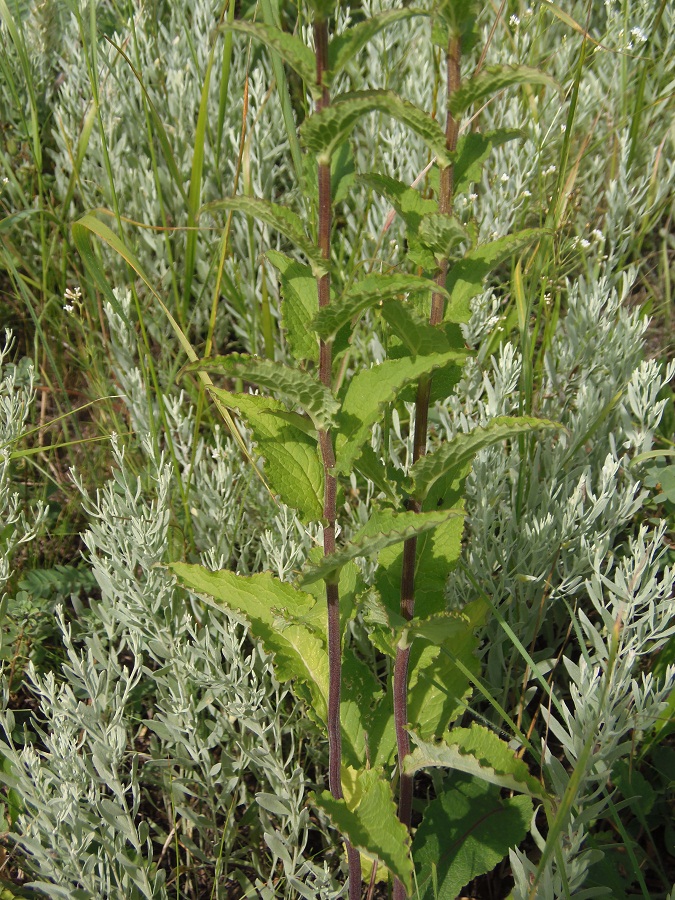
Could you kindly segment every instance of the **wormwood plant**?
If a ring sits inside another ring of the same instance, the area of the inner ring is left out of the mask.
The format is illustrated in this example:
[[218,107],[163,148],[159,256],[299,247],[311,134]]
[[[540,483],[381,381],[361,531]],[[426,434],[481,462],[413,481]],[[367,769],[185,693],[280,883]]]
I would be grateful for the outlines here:
[[[429,9],[393,9],[331,35],[332,1],[310,0],[314,48],[272,24],[232,21],[223,27],[261,41],[301,76],[315,107],[300,129],[309,227],[289,208],[247,195],[209,203],[209,212],[239,210],[280,231],[307,259],[306,265],[276,250],[266,254],[278,271],[284,297],[283,322],[295,366],[239,353],[191,362],[184,371],[217,374],[248,382],[273,395],[235,392],[207,384],[218,405],[237,413],[252,431],[270,489],[305,522],[322,521],[324,551],[313,554],[293,585],[263,573],[247,577],[178,562],[171,566],[182,584],[243,616],[273,658],[278,680],[289,681],[329,740],[329,790],[311,797],[343,835],[349,861],[349,898],[361,897],[361,855],[386,867],[394,878],[394,896],[455,896],[464,883],[489,870],[526,831],[532,809],[529,795],[545,799],[544,789],[503,741],[482,727],[447,729],[460,713],[476,671],[474,630],[484,619],[487,605],[479,599],[460,612],[445,610],[444,584],[462,549],[464,480],[479,449],[556,424],[531,417],[500,417],[427,453],[429,404],[448,395],[468,357],[459,325],[469,318],[469,303],[494,267],[542,236],[532,229],[484,243],[452,214],[454,193],[477,179],[492,148],[518,136],[512,132],[470,133],[459,139],[459,119],[472,105],[515,83],[545,84],[550,78],[528,67],[479,68],[468,80],[460,77],[461,55],[473,45],[476,4],[446,0]],[[375,112],[396,118],[422,138],[434,158],[428,198],[385,173],[361,174],[359,180],[388,199],[406,224],[407,265],[386,273],[338,272],[331,251],[333,197],[344,191],[350,133],[362,116]],[[431,18],[432,39],[444,52],[447,81],[445,129],[425,111],[389,91],[361,91],[331,97],[331,88],[347,65],[378,31],[413,15]],[[481,818],[499,813],[501,835],[483,833],[483,843],[457,867],[440,862],[430,851],[441,827],[431,815],[425,818],[410,849],[414,773],[430,765],[447,765],[470,776],[437,801],[437,808],[461,808],[457,820],[468,830]],[[406,476],[377,455],[371,444],[372,427],[409,397],[414,397],[412,466]],[[367,522],[343,544],[337,542],[337,495],[355,470],[373,482],[379,494]],[[381,317],[388,357],[380,365],[351,373],[349,341],[352,323],[369,310]],[[358,615],[365,624],[369,639],[384,665],[375,673],[346,638],[349,621]],[[356,561],[365,557],[377,562],[373,584],[366,582]],[[520,796],[503,802],[489,784],[508,788]]]

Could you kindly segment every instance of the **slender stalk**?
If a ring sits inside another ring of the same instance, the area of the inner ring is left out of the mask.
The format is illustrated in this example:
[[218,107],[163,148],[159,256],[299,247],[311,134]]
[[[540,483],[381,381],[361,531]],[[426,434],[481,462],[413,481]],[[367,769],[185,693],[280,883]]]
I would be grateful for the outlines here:
[[[339,605],[339,589],[337,583],[326,583],[328,627],[329,688],[327,725],[329,745],[329,787],[334,798],[339,799],[343,797],[341,781],[341,734],[340,711],[341,683],[341,643]],[[337,482],[331,471],[335,464],[332,438],[328,430],[321,430],[318,435],[324,470],[324,520],[323,539],[325,556],[335,552]],[[323,258],[330,261],[331,207],[330,163],[318,163],[318,243]],[[322,87],[322,95],[317,105],[319,111],[330,104],[329,92],[323,81],[323,74],[328,68],[328,26],[326,20],[317,20],[314,24],[314,33],[318,84]],[[349,866],[349,900],[359,900],[361,893],[361,870],[360,853],[345,840]],[[330,343],[320,340],[319,376],[322,383],[330,389],[332,380],[332,348]],[[330,275],[327,273],[317,279],[319,308],[330,304]]]
[[[398,648],[394,666],[394,682],[393,687],[394,713],[400,781],[398,815],[401,822],[410,828],[413,796],[413,777],[403,772],[403,760],[410,752],[410,741],[407,726],[408,717],[407,692],[410,645],[404,649]],[[431,384],[431,376],[420,377],[417,388],[413,450],[413,462],[426,454],[426,446]],[[416,536],[404,542],[401,585],[400,612],[405,619],[410,620],[414,614],[414,589],[417,543]],[[459,36],[454,35],[449,38],[447,53],[447,90],[448,106],[452,95],[460,86],[460,64],[461,48]],[[454,187],[452,165],[440,170],[439,213],[450,214],[452,210]],[[456,148],[459,124],[448,109],[446,121],[446,148],[452,152]],[[444,305],[443,296],[436,292],[432,297],[430,324],[436,326],[443,321]],[[440,265],[435,280],[439,287],[445,287],[449,260],[443,259]],[[393,900],[405,900],[407,895],[404,885],[397,879],[394,885]],[[408,509],[417,513],[421,512],[421,503],[411,500],[407,503]]]

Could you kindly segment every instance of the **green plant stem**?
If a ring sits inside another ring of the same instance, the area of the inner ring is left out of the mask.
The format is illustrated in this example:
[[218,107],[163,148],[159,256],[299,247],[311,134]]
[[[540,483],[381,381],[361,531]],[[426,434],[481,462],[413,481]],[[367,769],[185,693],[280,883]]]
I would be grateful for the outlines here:
[[[403,760],[410,752],[410,739],[407,730],[408,713],[407,704],[408,667],[411,647],[397,649],[394,670],[393,698],[398,760],[400,779],[398,816],[400,821],[409,829],[411,825],[413,790],[413,776],[403,772]],[[415,407],[415,427],[413,447],[413,462],[426,455],[426,447],[431,386],[431,376],[419,379]],[[416,536],[404,542],[401,584],[400,613],[406,620],[412,619],[415,605],[414,586],[417,545]],[[460,62],[461,48],[459,36],[450,35],[447,53],[447,101],[460,86]],[[439,213],[449,215],[452,211],[454,187],[453,170],[451,165],[440,170]],[[448,110],[446,121],[446,148],[454,152],[457,142],[459,123]],[[442,294],[436,292],[433,296],[429,322],[435,327],[443,321],[444,303]],[[443,258],[435,279],[439,287],[445,288],[449,261]],[[407,895],[404,884],[396,879],[393,893],[394,900],[405,900]],[[417,513],[421,512],[421,503],[415,500],[408,500],[407,508]]]
[[[329,690],[327,720],[329,747],[329,787],[334,799],[342,799],[341,766],[342,756],[340,710],[341,690],[341,643],[339,605],[339,588],[337,582],[326,582],[329,677]],[[328,430],[320,430],[318,434],[324,469],[324,520],[323,533],[324,555],[335,553],[337,482],[331,471],[335,464],[332,438]],[[330,261],[331,209],[331,180],[329,163],[319,163],[318,168],[318,243],[323,258]],[[328,87],[323,85],[323,73],[328,69],[328,27],[326,19],[314,22],[314,33],[318,84],[322,86],[322,95],[317,105],[320,111],[331,103]],[[349,899],[356,900],[361,897],[361,868],[360,853],[352,847],[349,841],[345,841],[349,866]],[[331,388],[332,376],[332,343],[320,340],[319,378],[326,387]],[[326,307],[330,302],[330,274],[326,273],[317,279],[319,308]]]

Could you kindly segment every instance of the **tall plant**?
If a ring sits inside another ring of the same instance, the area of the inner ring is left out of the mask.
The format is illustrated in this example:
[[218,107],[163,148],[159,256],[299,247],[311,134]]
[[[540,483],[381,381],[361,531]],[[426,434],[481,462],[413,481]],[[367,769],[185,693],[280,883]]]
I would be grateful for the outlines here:
[[[306,264],[274,250],[266,256],[278,271],[283,295],[282,322],[295,365],[239,354],[199,361],[180,334],[192,362],[185,371],[198,372],[220,410],[235,412],[251,430],[269,488],[305,522],[322,521],[323,552],[312,557],[293,585],[263,573],[247,577],[183,563],[171,565],[182,584],[241,615],[272,655],[278,680],[290,682],[329,741],[329,789],[311,798],[344,836],[349,864],[349,896],[361,896],[361,854],[390,871],[397,900],[412,895],[414,881],[419,896],[454,896],[466,881],[491,869],[526,832],[532,808],[528,795],[545,797],[543,788],[501,740],[482,727],[447,729],[463,710],[477,672],[475,631],[487,613],[481,600],[458,613],[445,608],[444,585],[460,554],[463,528],[463,484],[476,453],[489,445],[556,424],[530,417],[501,418],[427,452],[429,406],[450,393],[468,356],[460,328],[489,271],[538,238],[538,231],[528,230],[484,244],[453,215],[453,197],[477,180],[492,147],[516,136],[505,132],[458,134],[460,117],[473,105],[518,82],[546,84],[548,77],[527,67],[486,68],[461,82],[461,58],[475,40],[476,2],[442,0],[431,9],[391,9],[332,34],[333,0],[310,0],[315,48],[271,23],[226,22],[221,30],[238,32],[262,42],[299,74],[315,106],[299,130],[305,153],[307,223],[288,207],[246,195],[209,203],[209,212],[238,210],[277,229],[306,257]],[[343,290],[331,256],[333,192],[345,190],[333,161],[349,153],[350,134],[361,117],[374,112],[394,117],[417,133],[436,160],[429,177],[431,199],[384,173],[363,173],[359,181],[388,198],[405,223],[408,248],[405,264],[393,272],[363,276]],[[330,96],[337,77],[377,32],[413,15],[431,19],[432,38],[445,52],[447,87],[445,128],[426,112],[387,90],[372,90]],[[373,450],[372,426],[411,396],[415,398],[413,465],[405,475]],[[389,357],[379,365],[339,378],[354,321],[367,312],[379,317]],[[372,482],[379,495],[367,523],[338,546],[336,532],[339,487],[355,472]],[[433,765],[449,766],[468,775],[456,788],[430,802],[411,848],[410,836],[414,773]],[[437,859],[433,848],[449,822],[459,830],[477,830],[480,851],[459,860],[457,852]],[[358,615],[376,652],[386,663],[386,679],[372,670],[345,638],[347,622]],[[79,246],[91,266],[95,264],[84,235],[87,228],[114,245],[112,233],[90,215],[75,226]],[[253,395],[213,386],[207,371],[255,384],[265,393]],[[356,561],[365,557],[376,561],[374,581],[367,584]],[[489,837],[481,823],[496,816],[503,826]],[[502,802],[496,787],[507,787],[520,796]]]

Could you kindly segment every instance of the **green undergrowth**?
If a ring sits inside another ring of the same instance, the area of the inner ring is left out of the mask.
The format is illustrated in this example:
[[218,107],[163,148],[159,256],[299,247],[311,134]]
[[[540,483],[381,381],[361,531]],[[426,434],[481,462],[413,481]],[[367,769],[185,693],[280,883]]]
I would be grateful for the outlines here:
[[673,410],[673,100],[675,13],[667,0],[556,3],[363,2],[101,2],[0,0],[0,728],[1,820],[0,895],[81,898],[513,898],[675,898],[674,737],[675,417]]

